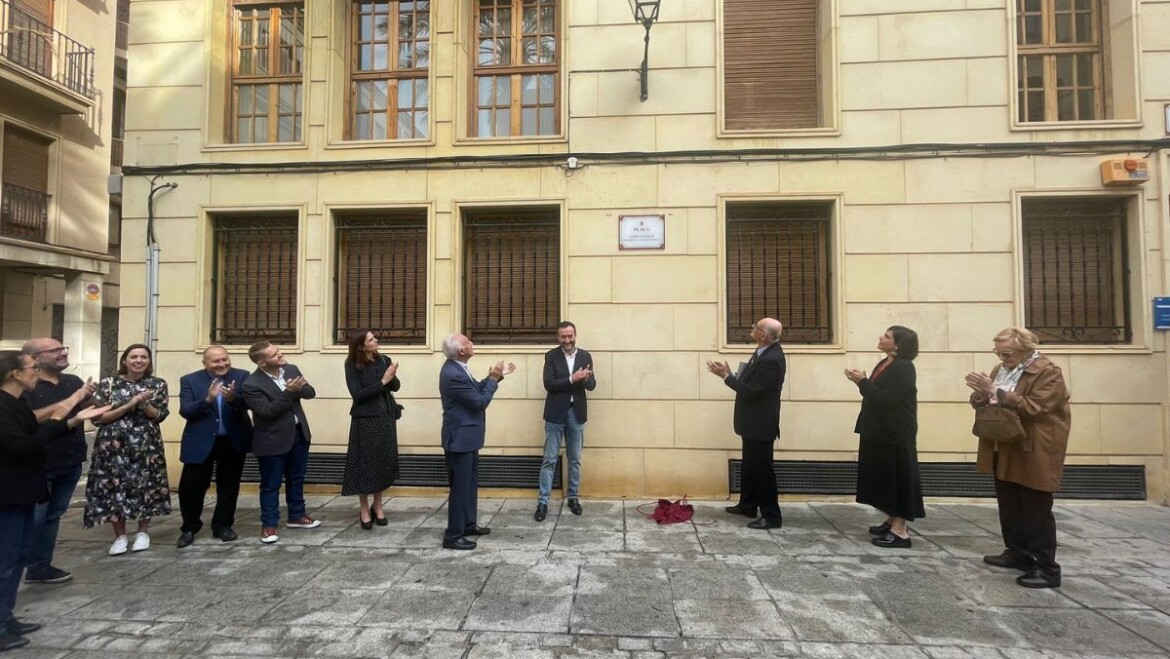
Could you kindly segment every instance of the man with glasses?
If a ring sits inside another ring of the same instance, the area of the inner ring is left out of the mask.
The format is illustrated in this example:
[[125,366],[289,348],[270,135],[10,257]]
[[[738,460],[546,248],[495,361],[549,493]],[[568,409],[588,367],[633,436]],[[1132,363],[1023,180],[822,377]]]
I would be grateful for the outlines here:
[[[79,424],[68,435],[46,445],[44,450],[45,470],[49,493],[49,500],[36,506],[25,579],[26,583],[60,583],[72,579],[72,573],[52,565],[60,519],[67,510],[75,488],[80,478],[87,453],[83,424]],[[52,418],[71,418],[85,406],[96,387],[91,379],[83,382],[77,375],[63,373],[69,366],[69,349],[53,338],[33,338],[22,345],[22,351],[33,358],[40,373],[35,388],[23,396],[39,422]]]

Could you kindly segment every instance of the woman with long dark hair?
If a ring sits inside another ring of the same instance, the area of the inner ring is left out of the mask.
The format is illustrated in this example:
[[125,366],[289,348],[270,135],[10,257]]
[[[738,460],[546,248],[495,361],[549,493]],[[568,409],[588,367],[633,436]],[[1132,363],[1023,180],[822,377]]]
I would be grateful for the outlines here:
[[360,330],[350,335],[349,354],[344,365],[346,384],[353,401],[350,412],[351,424],[342,487],[342,496],[359,495],[359,523],[363,529],[370,530],[375,525],[384,526],[388,523],[382,507],[383,491],[392,485],[399,475],[399,466],[396,422],[402,411],[391,393],[399,390],[398,365],[379,353],[379,342],[371,330]]
[[912,544],[906,523],[925,515],[916,445],[917,426],[916,409],[916,371],[913,362],[918,353],[918,337],[914,331],[902,326],[892,326],[879,338],[877,348],[887,355],[876,366],[871,377],[864,370],[846,369],[845,376],[857,385],[862,397],[862,405],[854,431],[860,434],[856,501],[874,507],[886,515],[885,521],[869,528],[874,546],[885,548],[910,548]]
[[[86,505],[82,522],[87,529],[104,522],[111,522],[115,538],[109,550],[110,555],[123,555],[129,550],[137,552],[150,549],[149,524],[154,516],[170,514],[171,508],[166,461],[159,424],[168,416],[168,393],[166,380],[153,376],[151,349],[144,344],[132,344],[120,356],[118,375],[102,379],[93,395],[96,399],[113,407],[94,422],[99,428],[94,443],[86,489]],[[131,544],[126,531],[128,518],[137,520],[137,532]]]

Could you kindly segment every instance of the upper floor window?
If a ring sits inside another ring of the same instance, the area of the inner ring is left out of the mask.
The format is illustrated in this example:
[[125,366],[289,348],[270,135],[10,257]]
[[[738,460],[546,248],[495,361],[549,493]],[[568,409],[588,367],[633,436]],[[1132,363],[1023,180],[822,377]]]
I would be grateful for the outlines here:
[[358,0],[351,4],[351,58],[350,119],[349,138],[356,140],[377,140],[427,138],[429,133],[429,98],[428,68],[430,63],[430,1]]
[[49,191],[49,167],[51,140],[34,133],[5,124],[2,135],[3,145],[0,165],[0,235],[40,242],[46,241],[49,203],[51,198]]
[[292,343],[296,342],[298,249],[297,218],[290,213],[267,216],[216,217],[214,227],[215,243],[213,287],[212,343],[249,344],[265,338],[276,343]]
[[831,202],[736,202],[728,205],[726,227],[727,343],[750,343],[750,330],[759,319],[771,316],[784,324],[784,341],[791,343],[826,343],[832,340],[829,273]]
[[1069,344],[1110,344],[1131,342],[1126,199],[1071,197],[1026,199],[1022,203],[1022,234],[1025,323],[1043,342]]
[[337,243],[337,301],[335,342],[345,344],[353,331],[369,328],[382,342],[397,344],[423,344],[426,338],[428,250],[426,210],[339,216],[336,221]]
[[828,37],[821,38],[822,11],[828,11],[816,0],[723,0],[723,124],[727,131],[761,131],[817,128],[824,125],[829,95],[821,89],[827,81],[821,62],[825,44],[831,43]]
[[559,133],[560,90],[558,61],[559,21],[556,0],[476,0],[474,21],[477,46],[472,73],[472,133],[478,137],[505,137],[554,135]]
[[1101,22],[1102,17],[1100,0],[1017,0],[1018,114],[1021,122],[1082,121],[1106,118],[1106,86]]
[[302,140],[303,100],[304,2],[250,2],[238,1],[233,6],[231,82],[231,140],[238,143],[298,142]]

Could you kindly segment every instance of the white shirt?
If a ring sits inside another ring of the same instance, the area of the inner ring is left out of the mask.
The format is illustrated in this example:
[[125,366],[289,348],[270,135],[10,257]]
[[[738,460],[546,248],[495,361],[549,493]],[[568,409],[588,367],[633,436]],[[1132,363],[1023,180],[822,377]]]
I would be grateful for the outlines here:
[[[575,346],[572,353],[565,352],[562,347],[562,353],[565,357],[567,362],[568,371],[570,375],[570,382],[572,385],[571,377],[575,370],[575,360],[577,353],[577,349]],[[571,393],[570,400],[570,404],[572,405],[574,401],[574,397]]]
[[[265,374],[269,376],[283,393],[286,389],[283,366],[278,370],[278,374],[274,376],[265,371]],[[300,422],[294,411],[294,424],[299,426]]]

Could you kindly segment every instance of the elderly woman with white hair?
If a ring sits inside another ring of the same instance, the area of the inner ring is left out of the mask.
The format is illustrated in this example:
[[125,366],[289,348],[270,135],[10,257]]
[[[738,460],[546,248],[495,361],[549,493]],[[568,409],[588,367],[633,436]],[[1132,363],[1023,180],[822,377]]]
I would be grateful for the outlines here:
[[1008,327],[994,337],[994,352],[1001,362],[988,374],[973,372],[966,375],[966,385],[973,390],[969,400],[973,407],[1000,406],[1017,414],[1024,436],[1016,441],[1004,441],[983,437],[979,439],[977,471],[994,474],[1001,529],[1005,548],[1001,554],[984,556],[984,562],[997,567],[1021,570],[1025,573],[1016,579],[1019,585],[1030,588],[1053,588],[1061,586],[1061,569],[1055,558],[1057,544],[1052,495],[1059,490],[1070,429],[1070,396],[1060,368],[1038,351],[1039,341],[1033,332],[1021,327]]

